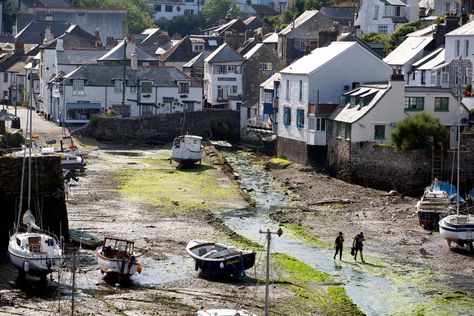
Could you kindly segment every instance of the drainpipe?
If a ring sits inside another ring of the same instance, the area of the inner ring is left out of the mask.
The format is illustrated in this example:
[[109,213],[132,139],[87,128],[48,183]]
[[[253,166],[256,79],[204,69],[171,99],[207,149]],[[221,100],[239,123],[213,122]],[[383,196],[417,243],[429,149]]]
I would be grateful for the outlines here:
[[156,112],[158,112],[157,107],[156,108],[158,101],[157,103],[158,97],[158,86],[155,86],[155,114],[159,114]]

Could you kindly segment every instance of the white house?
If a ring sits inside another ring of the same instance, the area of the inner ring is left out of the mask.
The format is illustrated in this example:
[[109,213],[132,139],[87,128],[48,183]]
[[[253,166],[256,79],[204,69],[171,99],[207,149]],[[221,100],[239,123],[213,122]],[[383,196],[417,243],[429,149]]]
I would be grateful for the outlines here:
[[413,63],[417,61],[426,55],[434,49],[435,41],[433,35],[436,31],[436,25],[430,25],[430,26],[412,33],[407,34],[407,38],[397,47],[392,52],[386,56],[383,60],[393,68],[399,68],[405,76],[407,80],[412,68]]
[[162,19],[170,20],[177,16],[198,15],[202,10],[204,4],[204,0],[150,0],[149,3],[153,7],[154,11],[154,20],[158,21]]
[[453,13],[457,14],[461,13],[461,0],[420,0],[419,3],[420,8],[426,16],[438,16],[445,15],[448,13]]
[[343,95],[341,99],[341,106],[335,112],[328,123],[328,137],[336,138],[354,143],[363,142],[392,143],[391,135],[397,124],[406,117],[424,111],[439,119],[441,123],[450,129],[450,146],[454,148],[456,141],[456,128],[458,124],[458,111],[460,115],[460,124],[467,127],[469,114],[467,110],[451,92],[449,88],[413,87],[405,87],[403,75],[394,74],[390,82],[383,84],[365,84]]
[[[289,156],[292,151],[306,152],[307,146],[326,146],[325,117],[318,114],[318,108],[323,105],[336,107],[339,103],[341,94],[345,91],[349,91],[363,82],[378,81],[387,81],[392,71],[391,67],[382,61],[379,57],[356,42],[333,42],[328,46],[316,49],[310,54],[303,57],[281,71],[281,83],[277,117],[280,154]],[[330,110],[325,110],[326,114]]]
[[[65,121],[69,124],[81,124],[86,123],[95,115],[109,109],[114,109],[124,117],[130,116],[134,117],[188,111],[202,111],[202,91],[199,83],[174,67],[137,66],[136,58],[132,58],[132,67],[126,66],[126,81],[125,94],[123,94],[123,66],[99,65],[92,65],[82,66],[66,75],[63,82],[62,111],[66,113]],[[125,104],[122,103],[125,96]]]
[[417,21],[419,17],[419,11],[418,0],[364,0],[358,12],[357,18],[355,22],[355,25],[360,27],[360,30],[364,33],[372,33],[391,34],[396,29],[397,25],[404,24],[402,23]]
[[245,59],[226,43],[224,43],[207,57],[204,61],[204,95],[211,107],[221,107],[239,111],[242,104],[242,65]]

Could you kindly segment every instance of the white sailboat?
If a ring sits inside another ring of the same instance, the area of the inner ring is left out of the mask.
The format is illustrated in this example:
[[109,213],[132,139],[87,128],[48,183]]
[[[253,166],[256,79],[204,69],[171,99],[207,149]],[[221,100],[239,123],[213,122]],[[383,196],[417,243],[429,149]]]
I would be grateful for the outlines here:
[[[24,278],[26,274],[38,276],[45,280],[47,274],[59,267],[62,266],[65,260],[62,249],[57,239],[53,234],[41,230],[35,223],[35,219],[31,211],[31,201],[32,155],[31,151],[32,143],[32,98],[30,89],[30,96],[29,117],[27,127],[27,138],[29,138],[28,157],[26,156],[26,148],[24,149],[23,164],[18,217],[9,241],[8,248],[9,256],[12,263],[18,270],[20,279]],[[23,192],[23,185],[26,160],[28,158],[28,196],[27,201],[28,205],[27,210],[22,217],[22,223],[27,227],[24,231],[20,226],[20,218],[22,210]]]
[[201,145],[202,137],[193,135],[182,135],[175,139],[173,143],[172,150],[171,159],[179,164],[180,166],[191,165],[197,162],[201,162],[203,154],[203,146]]
[[[467,214],[460,214],[459,210],[460,206],[459,199],[456,199],[456,214],[446,216],[439,221],[439,231],[442,237],[447,240],[450,249],[452,240],[461,246],[467,246],[469,251],[473,251],[474,233],[474,216]],[[460,167],[460,141],[461,139],[460,124],[461,94],[459,90],[458,100],[459,98],[458,120],[457,133],[458,137],[457,142],[457,185],[458,195],[459,197]]]

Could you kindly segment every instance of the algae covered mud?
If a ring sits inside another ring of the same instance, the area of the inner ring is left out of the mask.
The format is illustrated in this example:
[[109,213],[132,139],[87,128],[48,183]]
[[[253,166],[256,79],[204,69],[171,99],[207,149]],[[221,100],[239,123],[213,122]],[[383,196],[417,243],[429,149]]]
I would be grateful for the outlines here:
[[[226,156],[242,179],[241,186],[255,198],[256,207],[227,212],[222,215],[224,222],[241,234],[253,240],[260,240],[258,230],[264,228],[276,229],[283,221],[286,228],[284,235],[274,240],[273,250],[292,256],[315,270],[328,275],[336,282],[340,282],[349,296],[362,312],[369,315],[471,315],[474,308],[472,268],[472,257],[465,255],[460,257],[459,268],[469,269],[464,284],[454,285],[446,281],[453,278],[453,274],[435,270],[431,265],[414,265],[400,257],[400,253],[379,252],[376,247],[369,247],[365,254],[366,263],[355,262],[346,252],[342,262],[333,260],[332,242],[339,230],[347,231],[352,225],[353,234],[363,226],[358,222],[365,220],[347,221],[347,212],[355,211],[339,203],[311,210],[308,204],[318,204],[325,205],[330,200],[347,202],[349,195],[354,201],[356,192],[364,194],[366,189],[346,184],[344,188],[339,181],[334,181],[332,190],[328,189],[328,183],[332,180],[324,176],[319,176],[317,181],[289,176],[300,173],[309,173],[307,168],[294,168],[279,176],[292,190],[280,186],[263,167],[264,161],[249,153],[237,152],[227,152]],[[374,195],[374,199],[360,202],[355,209],[360,210],[376,204],[383,192],[379,192]],[[313,187],[318,190],[319,181],[327,184],[320,187],[320,197],[297,187]],[[415,224],[408,223],[403,225],[405,229],[417,228]],[[398,230],[399,238],[406,238],[410,235]],[[368,209],[364,217],[370,223],[371,217]],[[402,216],[389,218],[394,222],[401,220]],[[326,203],[319,203],[307,200],[316,198]],[[398,208],[408,209],[406,205],[396,204]],[[378,227],[388,224],[378,220]],[[294,192],[302,192],[304,196],[298,197]],[[375,228],[368,230],[370,236],[373,230],[380,234]],[[351,243],[351,234],[345,239]],[[388,212],[391,207],[383,203]],[[419,233],[424,237],[425,232],[420,229]],[[312,221],[321,223],[313,226]],[[286,210],[280,212],[279,206]],[[410,220],[416,223],[416,217]],[[343,197],[343,192],[350,193]],[[413,202],[410,198],[407,205]]]

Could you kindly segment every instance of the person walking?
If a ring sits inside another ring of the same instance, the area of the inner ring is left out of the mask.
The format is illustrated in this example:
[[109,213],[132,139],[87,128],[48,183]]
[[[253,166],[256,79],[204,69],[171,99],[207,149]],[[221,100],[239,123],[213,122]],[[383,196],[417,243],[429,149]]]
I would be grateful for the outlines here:
[[344,233],[340,232],[339,233],[335,240],[335,249],[336,251],[334,256],[334,260],[335,260],[338,253],[339,253],[340,261],[342,261],[342,257],[343,245],[344,239],[343,234]]
[[363,241],[365,241],[366,240],[364,236],[363,232],[361,232],[355,236],[353,240],[354,258],[355,262],[357,259],[357,253],[360,252],[360,257],[362,262],[365,262],[363,258]]
[[70,192],[70,188],[69,183],[67,179],[65,179],[64,182],[64,190],[66,201],[67,203],[68,201],[68,197]]

